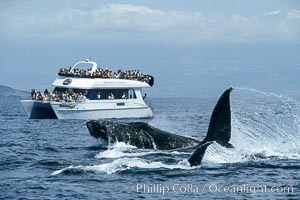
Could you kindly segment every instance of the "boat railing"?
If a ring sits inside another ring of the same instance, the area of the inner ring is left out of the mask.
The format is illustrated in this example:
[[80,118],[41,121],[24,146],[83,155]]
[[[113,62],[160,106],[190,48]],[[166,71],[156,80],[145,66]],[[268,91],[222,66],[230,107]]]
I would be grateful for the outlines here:
[[144,75],[140,77],[141,76],[133,76],[127,77],[129,76],[116,77],[112,77],[92,75],[86,75],[82,74],[80,75],[72,74],[60,73],[59,71],[58,75],[60,76],[69,77],[87,78],[93,78],[110,79],[115,79],[128,80],[132,80],[144,82],[148,83],[151,87],[154,85],[154,77],[150,75]]

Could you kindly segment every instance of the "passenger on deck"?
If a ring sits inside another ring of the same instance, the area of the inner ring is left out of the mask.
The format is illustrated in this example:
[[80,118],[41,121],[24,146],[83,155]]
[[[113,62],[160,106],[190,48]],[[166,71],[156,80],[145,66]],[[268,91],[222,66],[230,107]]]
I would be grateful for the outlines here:
[[62,92],[61,96],[61,100],[65,101],[66,103],[67,99],[67,91],[63,92]]
[[143,97],[143,100],[145,100],[147,96],[147,93],[145,93]]
[[42,101],[44,97],[40,91],[37,91],[37,95],[36,98],[37,100],[41,100]]
[[48,96],[47,100],[52,101],[56,100],[55,99],[55,95],[54,92],[50,92]]
[[114,99],[114,96],[112,92],[108,93],[108,99]]
[[125,92],[123,92],[122,97],[122,99],[127,99],[127,94],[126,96]]
[[100,92],[98,92],[96,97],[99,101],[101,99],[101,95]]
[[49,94],[49,90],[48,92],[47,87],[44,91],[44,95],[47,96]]
[[82,101],[85,102],[89,101],[87,100],[89,99],[85,96],[87,95],[83,95]]
[[134,80],[143,81],[147,82],[147,80],[144,80],[144,76],[142,72],[139,70],[126,70],[125,72],[119,69],[118,71],[114,72],[113,71],[108,69],[109,68],[102,69],[99,67],[93,72],[92,73],[92,68],[89,68],[85,70],[83,69],[78,69],[77,67],[72,70],[71,66],[70,68],[61,68],[58,73],[59,75],[64,76],[86,77],[92,77],[118,79],[125,79]]
[[37,90],[33,89],[31,91],[31,96],[32,100],[35,100],[37,95],[36,91]]
[[82,102],[83,101],[83,97],[82,93],[79,93],[79,95],[77,99],[77,102]]
[[60,93],[57,91],[54,92],[55,96],[55,100],[58,102],[60,99]]

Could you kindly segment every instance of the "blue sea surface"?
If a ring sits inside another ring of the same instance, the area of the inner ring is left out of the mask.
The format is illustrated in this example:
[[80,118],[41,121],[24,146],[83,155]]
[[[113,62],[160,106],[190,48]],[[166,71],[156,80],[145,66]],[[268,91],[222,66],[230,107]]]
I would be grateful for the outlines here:
[[[292,99],[251,89],[238,88],[232,92],[231,100],[232,108],[232,135],[231,142],[235,149],[227,149],[215,143],[208,147],[200,167],[189,167],[187,160],[191,153],[187,152],[138,149],[123,143],[111,144],[108,148],[90,136],[84,120],[29,120],[25,114],[18,98],[0,98],[0,118],[1,122],[0,135],[0,199],[177,199],[288,199],[300,199],[300,103]],[[218,97],[205,97],[201,98],[173,98],[149,99],[154,112],[154,118],[134,121],[145,121],[159,128],[175,133],[201,139],[205,137],[211,113]],[[120,120],[125,123],[133,120]]]

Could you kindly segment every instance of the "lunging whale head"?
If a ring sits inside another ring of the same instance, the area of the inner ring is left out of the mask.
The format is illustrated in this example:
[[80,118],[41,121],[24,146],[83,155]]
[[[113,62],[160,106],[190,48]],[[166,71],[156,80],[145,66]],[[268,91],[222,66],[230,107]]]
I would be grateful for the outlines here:
[[106,142],[108,143],[109,141],[109,132],[108,127],[112,126],[111,125],[111,123],[104,121],[102,122],[104,123],[95,123],[95,120],[92,120],[87,122],[87,127],[92,137],[99,139],[101,139]]
[[99,120],[92,120],[87,122],[87,126],[90,133],[94,138],[100,139],[110,145],[116,142],[123,142],[130,145],[134,146],[138,148],[151,148],[149,149],[155,148],[155,144],[152,137],[142,128],[140,126],[147,124],[142,122],[140,123],[136,123],[135,125],[131,124],[114,123],[114,122]]

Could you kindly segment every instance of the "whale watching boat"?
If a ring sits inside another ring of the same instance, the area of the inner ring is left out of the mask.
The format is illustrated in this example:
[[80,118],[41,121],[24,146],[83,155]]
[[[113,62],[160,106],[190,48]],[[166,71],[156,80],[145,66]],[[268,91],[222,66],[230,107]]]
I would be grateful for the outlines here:
[[[33,89],[31,93],[32,100],[20,100],[23,106],[27,115],[31,119],[91,119],[114,118],[148,118],[154,115],[149,105],[145,103],[146,93],[143,96],[142,89],[152,87],[154,83],[154,78],[150,75],[144,75],[138,70],[128,70],[124,72],[120,70],[116,72],[106,69],[98,68],[97,63],[86,59],[86,60],[78,62],[72,67],[68,68],[61,68],[56,79],[53,83],[54,88],[53,92],[48,92],[47,89],[42,93]],[[83,65],[89,68],[79,68]]]

